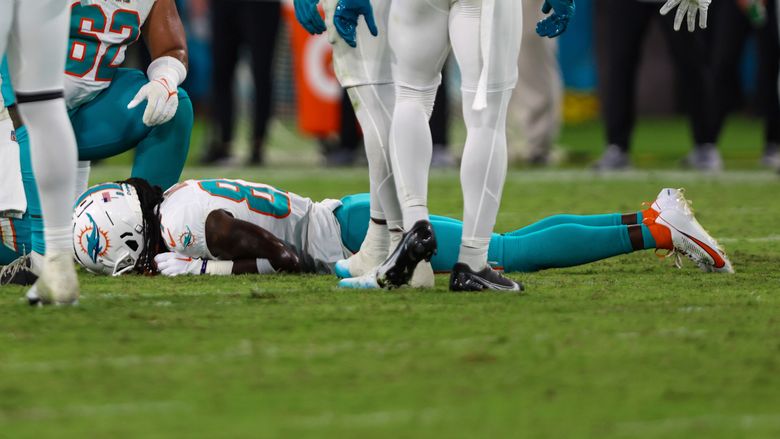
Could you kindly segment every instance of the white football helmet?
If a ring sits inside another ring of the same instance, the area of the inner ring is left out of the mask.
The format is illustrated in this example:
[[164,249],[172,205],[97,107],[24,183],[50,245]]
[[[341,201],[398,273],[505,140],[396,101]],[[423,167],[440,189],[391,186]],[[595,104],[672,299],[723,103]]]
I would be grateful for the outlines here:
[[73,245],[76,261],[92,273],[117,276],[133,269],[144,249],[143,217],[137,191],[133,186],[122,183],[105,183],[91,187],[80,196],[75,204],[73,220]]

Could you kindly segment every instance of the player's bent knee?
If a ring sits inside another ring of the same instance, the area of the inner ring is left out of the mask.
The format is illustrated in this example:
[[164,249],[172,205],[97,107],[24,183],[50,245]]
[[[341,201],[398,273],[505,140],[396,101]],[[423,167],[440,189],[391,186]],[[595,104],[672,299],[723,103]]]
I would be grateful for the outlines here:
[[191,127],[194,122],[194,112],[191,100],[189,96],[185,90],[181,88],[178,88],[178,96],[179,102],[174,119],[181,121],[178,123],[184,123]]

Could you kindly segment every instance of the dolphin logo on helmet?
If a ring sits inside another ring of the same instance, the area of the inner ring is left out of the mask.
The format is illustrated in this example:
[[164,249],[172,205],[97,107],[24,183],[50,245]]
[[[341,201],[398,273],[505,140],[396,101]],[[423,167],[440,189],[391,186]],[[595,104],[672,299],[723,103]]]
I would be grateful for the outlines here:
[[87,252],[90,257],[92,261],[96,263],[98,257],[103,251],[100,245],[100,230],[97,224],[94,220],[90,213],[86,214],[92,225],[92,229],[90,235],[87,236]]

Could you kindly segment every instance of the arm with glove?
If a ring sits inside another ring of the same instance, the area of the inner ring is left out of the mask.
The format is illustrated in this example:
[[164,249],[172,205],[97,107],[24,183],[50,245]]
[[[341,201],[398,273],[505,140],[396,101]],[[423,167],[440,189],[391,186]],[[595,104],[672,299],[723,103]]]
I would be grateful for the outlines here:
[[178,106],[178,86],[186,79],[188,58],[184,28],[173,0],[158,0],[153,7],[142,30],[147,45],[153,60],[147,70],[149,83],[142,87],[128,105],[128,109],[135,108],[146,100],[147,104],[143,117],[143,123],[148,126],[158,126],[171,120],[176,113]]

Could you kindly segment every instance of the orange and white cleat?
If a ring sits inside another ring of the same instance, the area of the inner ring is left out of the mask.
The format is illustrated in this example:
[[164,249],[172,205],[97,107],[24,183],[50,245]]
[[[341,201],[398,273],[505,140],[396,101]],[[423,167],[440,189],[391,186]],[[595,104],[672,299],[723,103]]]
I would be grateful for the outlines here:
[[[669,256],[682,254],[694,261],[702,271],[715,272],[734,273],[733,267],[726,253],[718,243],[701,225],[696,219],[690,206],[690,202],[685,198],[682,190],[674,189],[664,189],[650,208],[659,214],[654,220],[655,224],[668,228],[674,249]],[[679,258],[676,263],[679,267]]]

